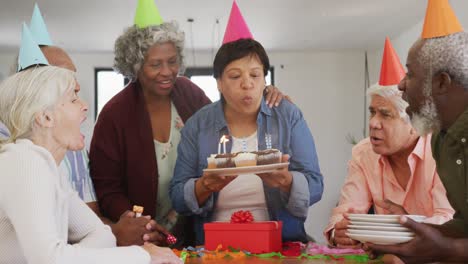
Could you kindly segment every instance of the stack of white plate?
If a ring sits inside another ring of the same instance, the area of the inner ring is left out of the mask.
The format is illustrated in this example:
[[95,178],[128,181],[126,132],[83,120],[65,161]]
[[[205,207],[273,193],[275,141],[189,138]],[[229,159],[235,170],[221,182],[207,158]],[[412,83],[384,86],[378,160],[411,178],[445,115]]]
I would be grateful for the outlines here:
[[[375,244],[386,245],[397,244],[407,242],[414,238],[414,233],[409,229],[402,226],[399,222],[400,215],[382,215],[360,214],[349,214],[350,223],[346,234],[351,238],[363,242],[370,242]],[[422,222],[427,217],[418,215],[405,215],[417,222]]]

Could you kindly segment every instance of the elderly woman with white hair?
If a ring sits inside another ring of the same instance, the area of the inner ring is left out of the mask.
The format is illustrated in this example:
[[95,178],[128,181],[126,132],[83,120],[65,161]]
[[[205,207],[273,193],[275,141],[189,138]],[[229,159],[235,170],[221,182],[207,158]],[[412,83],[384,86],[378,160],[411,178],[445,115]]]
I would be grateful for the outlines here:
[[126,263],[182,263],[170,249],[147,244],[142,247],[138,246],[116,248],[116,241],[108,226],[104,225],[71,188],[66,178],[59,175],[58,167],[67,150],[81,150],[84,146],[84,138],[80,131],[80,125],[85,119],[87,104],[78,97],[80,88],[72,71],[52,66],[44,66],[27,69],[8,78],[0,86],[0,121],[4,123],[10,132],[10,138],[0,140],[0,228],[0,263]]
[[[202,90],[187,78],[178,76],[184,67],[184,34],[179,28],[176,22],[164,22],[164,23],[141,28],[135,25],[127,29],[115,42],[115,69],[131,80],[130,84],[108,102],[100,113],[95,127],[90,149],[90,170],[99,203],[104,215],[115,221],[127,210],[131,209],[133,205],[144,206],[144,215],[150,215],[153,220],[146,226],[150,231],[142,234],[143,240],[165,245],[168,232],[175,234],[178,240],[178,245],[193,245],[195,239],[186,237],[194,233],[188,218],[178,215],[173,209],[168,195],[169,183],[173,175],[177,154],[177,147],[180,141],[180,131],[184,124],[195,112],[211,102]],[[270,87],[267,100],[272,104],[280,102],[282,97],[276,88]]]
[[351,159],[348,164],[348,173],[341,191],[341,195],[338,206],[333,209],[328,225],[324,231],[324,235],[330,243],[340,247],[356,246],[359,242],[351,239],[346,234],[349,222],[344,215],[349,212],[360,213],[367,213],[372,206],[376,214],[414,214],[427,216],[426,223],[441,224],[453,218],[454,212],[447,199],[445,190],[435,169],[436,165],[432,155],[430,142],[431,136],[419,136],[411,125],[405,110],[408,104],[403,100],[397,86],[381,86],[377,84],[369,89],[367,95],[370,99],[369,137],[363,140],[353,147]]

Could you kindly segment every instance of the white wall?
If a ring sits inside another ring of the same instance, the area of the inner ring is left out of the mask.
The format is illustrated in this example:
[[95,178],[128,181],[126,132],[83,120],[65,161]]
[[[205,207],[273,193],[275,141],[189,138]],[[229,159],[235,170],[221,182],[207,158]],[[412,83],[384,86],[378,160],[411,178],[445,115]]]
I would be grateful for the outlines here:
[[0,81],[7,77],[10,74],[11,70],[11,64],[12,66],[15,60],[15,54],[11,53],[1,53],[0,51]]
[[[398,55],[403,66],[405,66],[408,52],[410,48],[413,44],[420,36],[422,29],[423,25],[423,20],[409,28],[403,32],[398,36],[394,38],[389,38],[395,50]],[[371,81],[371,84],[376,83],[378,80],[380,72],[381,61],[383,53],[384,40],[382,40],[382,47],[375,50],[369,51],[368,55]]]
[[364,52],[326,52],[322,53],[288,53],[272,54],[272,65],[284,65],[284,70],[277,66],[275,70],[276,85],[292,97],[294,101],[302,110],[316,141],[317,151],[321,168],[324,178],[325,189],[322,201],[310,208],[306,228],[307,232],[319,241],[323,241],[322,231],[326,224],[331,210],[338,202],[339,192],[346,174],[346,165],[351,153],[352,145],[347,142],[346,137],[348,133],[360,139],[362,138],[362,128],[364,120],[362,107],[364,100]]
[[423,25],[423,21],[420,21],[420,22],[413,26],[409,28],[397,37],[392,43],[393,44],[395,49],[400,57],[400,59],[403,65],[405,65],[409,49],[410,49],[413,44],[420,36],[422,31]]
[[[295,103],[301,108],[314,136],[321,169],[324,176],[325,189],[322,200],[310,209],[306,225],[307,232],[317,240],[323,242],[322,231],[326,224],[331,210],[339,199],[339,191],[346,173],[346,165],[349,158],[352,145],[347,142],[346,137],[348,133],[359,139],[362,138],[364,90],[364,52],[270,52],[271,63],[275,68],[275,84],[285,93],[291,96]],[[111,67],[113,58],[112,53],[81,53],[71,52],[70,55],[78,69],[78,77],[82,91],[81,95],[89,104],[89,119],[93,121],[94,113],[94,67]],[[14,58],[14,53],[0,53],[0,73],[7,75],[10,65]],[[210,52],[197,52],[196,56],[197,66],[211,66],[212,56]],[[92,128],[89,126],[84,128],[87,135],[87,142],[91,139]],[[193,60],[189,51],[186,60],[188,65],[192,64]]]

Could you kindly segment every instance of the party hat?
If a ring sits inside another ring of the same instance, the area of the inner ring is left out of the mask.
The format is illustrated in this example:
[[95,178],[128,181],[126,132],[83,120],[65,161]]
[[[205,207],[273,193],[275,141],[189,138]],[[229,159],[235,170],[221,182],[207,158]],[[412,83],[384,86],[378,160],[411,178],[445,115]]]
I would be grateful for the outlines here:
[[379,85],[383,86],[398,85],[405,75],[405,72],[397,54],[394,49],[388,37],[385,39],[385,43],[380,73]]
[[30,31],[25,23],[23,23],[22,32],[22,37],[20,49],[18,57],[18,65],[17,72],[27,68],[32,65],[39,65],[37,64],[49,65],[49,64],[32,35]]
[[449,35],[455,33],[463,31],[463,29],[456,16],[448,1],[449,0],[428,0],[428,2],[424,24],[422,34],[422,38],[430,38],[441,37]]
[[236,40],[244,38],[253,39],[252,33],[250,31],[241,13],[235,0],[234,0],[232,6],[230,14],[223,41],[223,44],[230,42],[236,41]]
[[36,2],[34,9],[31,19],[30,28],[31,33],[36,41],[38,45],[43,45],[52,46],[53,44],[51,40],[45,23],[38,6]]
[[159,13],[158,9],[155,4],[153,0],[139,0],[134,20],[134,24],[140,28],[145,28],[149,26],[158,25],[162,24],[163,22],[162,18]]

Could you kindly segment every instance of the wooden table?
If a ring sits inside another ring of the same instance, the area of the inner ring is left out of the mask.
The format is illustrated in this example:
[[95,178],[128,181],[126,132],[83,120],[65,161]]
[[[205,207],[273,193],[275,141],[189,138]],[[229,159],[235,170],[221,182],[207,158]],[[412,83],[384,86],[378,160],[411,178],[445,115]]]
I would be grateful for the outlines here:
[[[337,263],[344,264],[342,263],[351,264],[357,263],[359,262],[349,261],[326,260],[320,259],[313,260],[305,259],[290,258],[278,259],[276,258],[262,259],[254,257],[246,257],[248,258],[234,259],[224,259],[202,260],[202,258],[187,258],[185,264],[199,264],[203,263],[218,264],[228,263],[232,264],[236,263],[237,264],[328,264]],[[367,263],[382,263],[384,262],[378,261],[370,261]],[[363,263],[362,261],[358,263]]]

